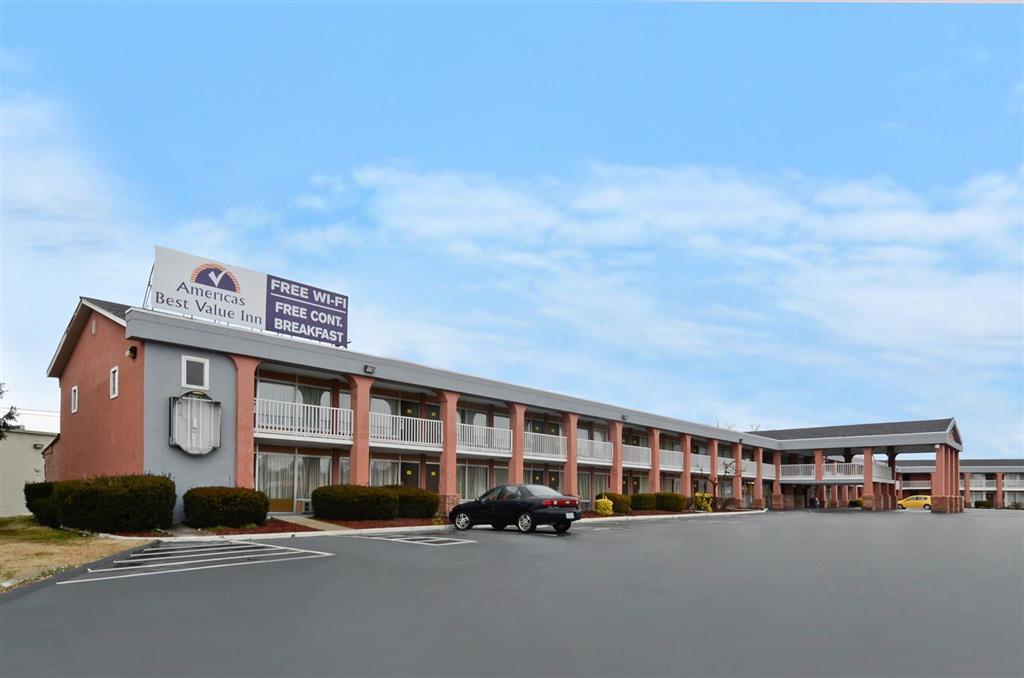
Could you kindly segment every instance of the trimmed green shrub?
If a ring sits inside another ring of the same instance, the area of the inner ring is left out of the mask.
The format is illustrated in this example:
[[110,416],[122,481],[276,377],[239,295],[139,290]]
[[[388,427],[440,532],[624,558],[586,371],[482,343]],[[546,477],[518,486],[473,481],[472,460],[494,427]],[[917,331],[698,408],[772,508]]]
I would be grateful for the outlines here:
[[631,512],[631,501],[628,495],[609,492],[603,492],[597,495],[596,499],[608,498],[612,503],[614,513],[619,514],[627,514]]
[[630,496],[631,506],[632,510],[656,510],[656,498],[654,494],[648,493],[638,493]]
[[849,500],[848,505],[849,507],[862,508],[863,506],[863,499],[858,498],[856,499]]
[[669,492],[659,492],[654,494],[656,507],[658,510],[667,511],[680,512],[686,509],[688,498],[680,494]]
[[989,509],[993,508],[993,502],[989,500],[979,500],[974,502],[974,508],[982,508]]
[[311,498],[315,515],[321,518],[339,520],[389,520],[397,517],[399,504],[398,494],[391,488],[358,486],[352,485],[331,485],[317,488],[313,492]]
[[149,475],[128,475],[55,482],[50,499],[57,523],[63,526],[94,532],[121,532],[140,531],[171,527],[176,496],[174,483],[169,477]]
[[398,517],[407,518],[432,518],[438,513],[439,497],[437,493],[413,487],[399,486],[386,487],[395,493],[398,499]]
[[59,526],[52,506],[51,499],[54,483],[50,482],[37,482],[35,483],[26,483],[23,490],[27,508],[40,524],[55,527]]
[[239,527],[252,524],[263,525],[266,521],[270,501],[263,492],[245,488],[212,486],[192,488],[183,495],[183,505],[186,524],[196,528],[213,527]]

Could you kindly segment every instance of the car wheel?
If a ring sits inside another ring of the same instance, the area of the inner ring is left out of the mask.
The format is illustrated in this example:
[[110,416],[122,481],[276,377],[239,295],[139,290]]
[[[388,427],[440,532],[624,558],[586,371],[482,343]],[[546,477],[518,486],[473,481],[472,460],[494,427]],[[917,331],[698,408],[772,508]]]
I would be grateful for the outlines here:
[[522,533],[527,533],[535,531],[536,525],[532,516],[529,512],[523,512],[517,517],[516,524],[517,529]]
[[494,523],[490,526],[495,530],[500,531],[505,529],[507,525],[504,523]]
[[452,521],[456,529],[461,531],[469,529],[472,525],[470,517],[466,512],[460,511],[454,515]]
[[925,510],[929,510],[931,509],[931,505],[929,504],[925,504],[921,507]]
[[557,522],[553,524],[554,530],[558,533],[565,533],[570,529],[571,525],[571,521],[563,521],[561,522]]

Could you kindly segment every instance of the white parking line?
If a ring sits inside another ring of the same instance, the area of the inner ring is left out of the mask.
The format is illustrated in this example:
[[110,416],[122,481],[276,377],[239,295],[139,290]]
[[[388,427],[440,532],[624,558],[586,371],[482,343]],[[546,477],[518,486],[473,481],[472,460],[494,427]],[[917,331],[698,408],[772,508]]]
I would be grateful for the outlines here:
[[[159,574],[166,574],[216,568],[327,557],[334,555],[326,552],[253,542],[238,542],[226,540],[208,548],[188,548],[186,544],[175,548],[150,547],[129,555],[127,559],[113,560],[113,567],[88,569],[86,574],[71,580],[56,582],[60,584],[81,583]],[[90,576],[98,573],[113,573],[105,576]]]
[[366,539],[431,546],[449,546],[470,543],[476,543],[475,540],[458,539],[449,537],[415,537],[406,535],[386,536],[362,535],[354,535],[350,538]]

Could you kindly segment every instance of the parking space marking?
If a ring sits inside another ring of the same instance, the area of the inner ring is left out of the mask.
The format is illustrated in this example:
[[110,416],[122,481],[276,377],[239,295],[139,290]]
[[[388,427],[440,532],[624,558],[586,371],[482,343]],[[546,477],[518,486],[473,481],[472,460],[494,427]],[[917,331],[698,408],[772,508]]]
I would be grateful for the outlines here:
[[194,549],[182,544],[168,547],[160,545],[144,549],[112,562],[110,567],[89,568],[86,573],[74,579],[58,582],[58,585],[98,581],[228,567],[329,557],[335,554],[272,544],[225,540],[214,544],[193,542]]
[[357,538],[432,546],[448,546],[472,543],[477,541],[447,537],[423,536],[409,535],[354,535],[350,538]]

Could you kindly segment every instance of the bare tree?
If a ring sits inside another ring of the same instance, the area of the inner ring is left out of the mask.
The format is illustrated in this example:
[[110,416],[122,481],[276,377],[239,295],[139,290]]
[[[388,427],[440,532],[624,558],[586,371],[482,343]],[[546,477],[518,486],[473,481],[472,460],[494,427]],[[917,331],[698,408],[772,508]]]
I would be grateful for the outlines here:
[[[12,427],[17,418],[17,409],[13,406],[11,406],[6,413],[0,416],[0,440],[7,438],[7,433]],[[6,391],[5,384],[0,383],[0,400],[2,400]]]
[[[711,496],[716,499],[721,498],[718,490],[720,479],[720,475],[714,470],[710,468],[711,464],[710,460],[706,461],[702,459],[694,461],[693,472],[700,474],[706,475],[711,486]],[[735,459],[728,457],[718,457],[722,467],[722,475],[731,476],[737,474],[737,465]]]

